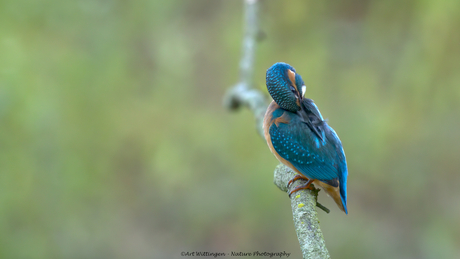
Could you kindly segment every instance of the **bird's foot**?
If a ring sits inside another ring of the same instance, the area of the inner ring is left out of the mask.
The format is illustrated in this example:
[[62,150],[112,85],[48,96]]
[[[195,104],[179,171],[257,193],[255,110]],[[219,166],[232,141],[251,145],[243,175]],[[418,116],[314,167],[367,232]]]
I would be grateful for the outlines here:
[[[311,189],[309,190],[315,191],[316,189],[315,187],[311,185],[312,183],[315,179],[309,179],[306,184],[298,186],[291,191],[289,192],[289,196],[290,198],[292,194],[300,190],[307,189]],[[296,178],[295,176],[293,179]],[[299,177],[298,179],[300,179]]]
[[286,187],[289,188],[290,185],[294,182],[301,179],[308,181],[310,180],[310,179],[302,175],[298,174],[297,174],[287,183]]

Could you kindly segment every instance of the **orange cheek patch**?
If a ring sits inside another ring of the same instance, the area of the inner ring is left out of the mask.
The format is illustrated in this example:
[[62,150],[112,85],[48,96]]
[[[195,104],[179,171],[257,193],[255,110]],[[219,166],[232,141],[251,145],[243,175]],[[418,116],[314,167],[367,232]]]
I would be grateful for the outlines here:
[[288,69],[288,77],[290,80],[292,84],[296,90],[297,91],[299,92],[295,83],[296,83],[295,78],[295,74],[292,70]]

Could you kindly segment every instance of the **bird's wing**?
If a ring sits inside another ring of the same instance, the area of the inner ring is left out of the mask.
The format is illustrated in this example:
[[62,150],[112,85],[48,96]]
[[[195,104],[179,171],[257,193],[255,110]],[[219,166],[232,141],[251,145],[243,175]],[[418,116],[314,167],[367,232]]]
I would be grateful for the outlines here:
[[318,120],[323,121],[323,118],[319,110],[313,100],[307,98],[303,98],[301,103],[303,108],[308,112],[313,114]]
[[326,182],[332,181],[330,185],[338,185],[332,184],[333,180],[338,179],[339,175],[339,170],[337,148],[335,141],[329,138],[331,132],[329,127],[325,122],[323,130],[326,131],[326,139],[323,141],[316,136],[307,125],[299,120],[291,120],[290,123],[286,123],[272,124],[269,131],[272,144],[276,152],[283,158],[288,161],[303,174],[307,177],[313,179],[317,179]]
[[301,105],[302,109],[297,112],[301,119],[310,129],[321,141],[324,141],[325,137],[324,132],[324,123],[323,118],[317,107],[311,99],[304,98],[301,102]]

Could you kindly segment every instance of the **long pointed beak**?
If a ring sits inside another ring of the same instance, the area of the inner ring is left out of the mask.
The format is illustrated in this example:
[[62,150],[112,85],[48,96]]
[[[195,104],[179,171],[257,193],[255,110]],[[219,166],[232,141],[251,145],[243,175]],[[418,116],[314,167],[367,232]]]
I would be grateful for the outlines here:
[[302,93],[303,92],[297,92],[297,97],[298,95],[299,100],[302,100],[304,97]]

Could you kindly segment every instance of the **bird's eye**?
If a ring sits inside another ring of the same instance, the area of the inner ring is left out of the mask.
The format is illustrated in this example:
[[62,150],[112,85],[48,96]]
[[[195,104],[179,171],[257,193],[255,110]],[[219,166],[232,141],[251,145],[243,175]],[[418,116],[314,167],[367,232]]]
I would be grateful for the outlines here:
[[296,91],[296,90],[291,84],[290,89],[291,91],[295,93]]

